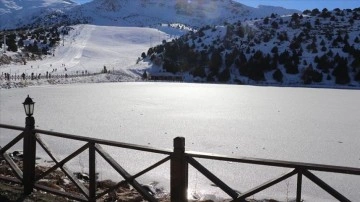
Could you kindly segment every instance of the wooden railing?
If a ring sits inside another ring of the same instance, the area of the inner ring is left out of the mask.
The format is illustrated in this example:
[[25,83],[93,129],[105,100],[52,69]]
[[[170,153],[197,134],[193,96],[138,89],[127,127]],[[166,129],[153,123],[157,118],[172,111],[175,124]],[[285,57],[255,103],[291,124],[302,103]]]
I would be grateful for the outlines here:
[[[124,143],[94,138],[85,137],[43,130],[0,124],[0,128],[22,131],[19,135],[3,147],[0,147],[0,152],[2,156],[9,165],[14,173],[16,178],[4,176],[0,176],[0,180],[8,181],[18,183],[24,185],[24,195],[31,194],[34,188],[72,199],[83,201],[95,201],[100,198],[121,186],[125,182],[120,182],[114,186],[100,193],[97,192],[96,169],[96,152],[111,165],[111,167],[123,177],[125,181],[130,184],[148,201],[159,201],[155,197],[146,190],[136,179],[140,176],[170,160],[170,189],[171,201],[176,202],[187,202],[188,178],[188,166],[189,164],[200,172],[231,197],[233,202],[243,201],[247,198],[292,176],[297,175],[297,180],[296,201],[300,202],[302,197],[302,177],[305,176],[339,201],[351,201],[311,172],[316,171],[347,174],[360,176],[360,168],[345,167],[284,161],[254,158],[240,157],[233,157],[185,151],[185,138],[181,137],[174,138],[174,150],[159,149],[152,147]],[[276,178],[245,192],[239,193],[229,186],[216,176],[195,159],[205,159],[268,166],[287,168],[291,168],[290,171],[281,175]],[[113,157],[104,150],[102,146],[110,146],[166,155],[163,159],[134,175],[130,175]],[[53,154],[50,149],[41,138],[39,134],[84,142],[84,145],[68,156],[59,161]],[[39,181],[57,169],[61,169],[71,181],[75,184],[79,191],[79,195],[57,190],[40,184]],[[81,153],[88,149],[89,157],[89,183],[88,187],[84,186],[64,164],[69,161]],[[56,164],[40,175],[35,176],[36,141]],[[20,169],[7,152],[14,145],[22,139],[24,139],[23,152],[24,152],[23,169]]]
[[73,78],[86,77],[95,76],[101,74],[105,74],[103,73],[89,73],[91,72],[83,73],[74,73],[72,72],[68,73],[65,72],[57,74],[53,73],[51,73],[47,75],[40,75],[42,74],[34,75],[25,75],[17,74],[7,75],[9,74],[4,75],[0,75],[0,81],[2,80],[13,81],[17,81],[15,80],[22,81],[41,80],[51,80],[58,79]]

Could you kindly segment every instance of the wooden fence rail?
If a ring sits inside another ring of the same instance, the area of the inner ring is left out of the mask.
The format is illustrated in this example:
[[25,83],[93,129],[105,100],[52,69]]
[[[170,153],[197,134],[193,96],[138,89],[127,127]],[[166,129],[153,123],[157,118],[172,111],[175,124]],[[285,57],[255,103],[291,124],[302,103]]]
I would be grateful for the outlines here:
[[[300,202],[302,194],[302,177],[304,176],[316,184],[335,198],[340,201],[351,201],[311,172],[316,171],[347,174],[360,176],[360,168],[346,167],[285,161],[255,158],[239,157],[231,157],[213,154],[185,151],[185,138],[179,137],[174,139],[173,150],[162,149],[151,147],[80,136],[36,129],[27,127],[22,127],[0,124],[0,128],[14,130],[22,131],[18,136],[2,147],[0,145],[0,152],[3,159],[7,162],[14,173],[16,178],[0,175],[0,180],[8,181],[24,185],[24,194],[30,194],[34,188],[79,201],[95,201],[116,189],[125,183],[129,183],[148,201],[158,201],[158,199],[147,191],[136,179],[146,173],[170,160],[170,193],[172,202],[187,202],[188,178],[188,166],[189,164],[195,168],[232,198],[234,202],[243,201],[247,198],[284,180],[296,175],[297,177],[296,201]],[[247,191],[242,193],[236,191],[225,183],[195,159],[203,159],[241,163],[286,168],[291,168],[291,170],[277,177]],[[110,146],[166,155],[166,157],[134,175],[132,175],[127,171],[109,154],[104,150],[102,146]],[[96,154],[98,154],[117,172],[123,177],[125,181],[120,182],[104,191],[100,193],[97,192],[96,169]],[[54,156],[50,149],[42,139],[39,134],[80,141],[85,144],[63,159],[59,160]],[[61,169],[66,176],[73,182],[78,189],[79,194],[75,194],[57,190],[40,184],[39,181],[58,169]],[[81,153],[88,149],[89,167],[89,184],[87,188],[64,164],[69,161]],[[55,164],[45,172],[36,175],[35,170],[36,142],[41,146],[44,151],[48,154]],[[23,161],[23,170],[18,166],[10,156],[7,151],[13,146],[21,140],[23,138],[23,150],[25,157]]]
[[69,78],[74,78],[87,77],[99,75],[105,73],[82,73],[84,74],[77,73],[79,74],[71,73],[63,73],[57,74],[53,73],[55,74],[43,75],[39,74],[35,75],[26,75],[22,76],[21,74],[6,75],[0,75],[0,81],[2,80],[13,81],[20,80],[18,81],[44,80],[64,79]]

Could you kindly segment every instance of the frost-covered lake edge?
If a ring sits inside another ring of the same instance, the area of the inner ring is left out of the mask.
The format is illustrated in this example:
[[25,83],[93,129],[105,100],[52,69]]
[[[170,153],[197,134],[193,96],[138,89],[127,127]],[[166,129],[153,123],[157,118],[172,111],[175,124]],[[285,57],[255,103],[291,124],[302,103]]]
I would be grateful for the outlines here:
[[[83,77],[61,78],[46,79],[32,80],[12,80],[8,81],[4,79],[0,80],[0,89],[22,88],[34,86],[61,85],[65,85],[87,83],[99,83],[122,82],[173,82],[171,81],[159,81],[143,80],[139,75],[138,77],[124,74],[122,73],[114,73],[112,74],[105,74],[91,75]],[[212,84],[235,85],[244,85],[257,86],[282,87],[307,88],[313,88],[336,89],[348,89],[359,90],[360,86],[352,85],[339,85],[317,84],[309,84],[305,85],[300,82],[298,83],[286,83],[282,84],[267,82],[250,82],[245,84],[233,83],[210,83],[189,81],[185,81],[181,83],[207,84]]]

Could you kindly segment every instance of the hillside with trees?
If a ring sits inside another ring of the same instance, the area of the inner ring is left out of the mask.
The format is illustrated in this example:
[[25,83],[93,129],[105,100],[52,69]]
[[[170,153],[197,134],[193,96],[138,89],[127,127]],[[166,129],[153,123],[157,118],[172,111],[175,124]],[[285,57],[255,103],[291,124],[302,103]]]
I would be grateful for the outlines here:
[[225,23],[221,26],[205,26],[195,32],[191,32],[179,38],[151,48],[147,52],[142,54],[142,58],[153,61],[153,67],[149,71],[153,76],[163,71],[183,76],[186,81],[208,82],[250,84],[299,85],[313,85],[332,86],[336,85],[359,86],[360,78],[360,8],[343,10],[337,9],[330,11],[326,9],[321,10],[317,9],[303,11],[303,13],[296,13],[286,16],[272,15],[264,18],[239,21],[235,23]]
[[[5,52],[12,52],[11,57],[5,54],[0,57],[0,65],[5,64],[9,64],[12,62],[18,63],[20,62],[26,64],[27,61],[34,60],[38,60],[43,58],[47,55],[53,55],[53,49],[58,45],[60,45],[61,39],[65,34],[66,36],[72,27],[64,27],[66,26],[58,27],[54,26],[54,27],[45,28],[25,29],[9,30],[0,32],[0,39],[4,39],[4,35],[6,40],[0,40],[0,47],[5,47]],[[6,42],[6,45],[3,43]]]

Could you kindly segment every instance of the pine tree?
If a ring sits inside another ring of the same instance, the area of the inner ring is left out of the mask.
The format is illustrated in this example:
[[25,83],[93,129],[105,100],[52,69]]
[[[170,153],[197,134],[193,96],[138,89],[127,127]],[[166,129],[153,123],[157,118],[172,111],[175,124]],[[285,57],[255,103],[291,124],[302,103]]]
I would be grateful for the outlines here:
[[335,79],[336,84],[346,84],[350,82],[350,79],[348,71],[347,60],[346,58],[341,58],[339,61],[332,74],[336,77],[336,81]]
[[229,81],[230,77],[230,70],[229,68],[225,68],[220,74],[219,72],[218,78],[220,82],[225,82]]
[[8,51],[17,52],[18,50],[18,48],[16,40],[16,35],[14,34],[12,34],[8,36],[6,41],[7,49]]
[[269,24],[269,18],[267,17],[265,17],[263,21],[264,24]]
[[24,42],[23,39],[19,39],[18,41],[18,45],[17,43],[18,47],[23,47],[24,46]]
[[360,43],[359,37],[357,37],[354,39],[354,43]]
[[275,46],[271,49],[271,52],[275,54],[276,53],[278,53],[278,48],[279,47]]
[[271,24],[272,28],[274,29],[278,29],[279,28],[279,24],[275,21],[274,20]]
[[274,73],[273,74],[273,79],[281,83],[283,80],[283,74],[280,69],[276,69]]
[[204,67],[196,66],[194,70],[193,69],[192,74],[195,78],[196,77],[204,78],[206,76],[205,69],[203,68]]
[[293,63],[289,61],[287,61],[284,66],[286,70],[286,73],[291,74],[297,74],[299,73],[298,66],[298,65]]
[[213,52],[211,56],[210,61],[209,67],[212,72],[212,73],[216,74],[218,73],[220,68],[222,64],[222,57],[220,52],[216,50],[216,51]]

